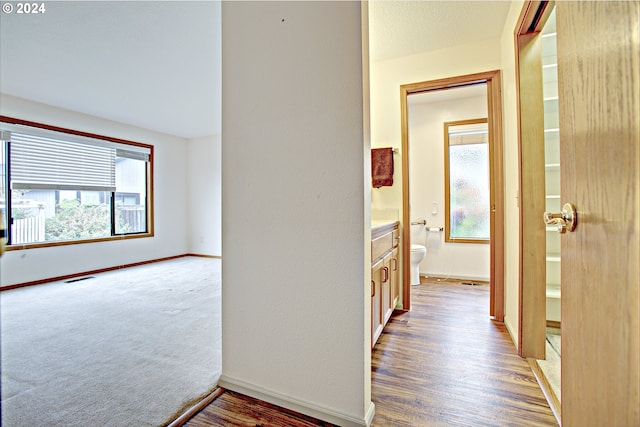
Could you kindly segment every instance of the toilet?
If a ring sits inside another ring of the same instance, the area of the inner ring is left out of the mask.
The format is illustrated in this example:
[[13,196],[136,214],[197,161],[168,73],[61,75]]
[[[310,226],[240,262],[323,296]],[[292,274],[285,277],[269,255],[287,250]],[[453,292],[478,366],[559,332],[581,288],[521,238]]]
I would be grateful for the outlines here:
[[420,262],[425,258],[426,254],[426,247],[422,245],[411,244],[411,285],[420,285],[419,266]]

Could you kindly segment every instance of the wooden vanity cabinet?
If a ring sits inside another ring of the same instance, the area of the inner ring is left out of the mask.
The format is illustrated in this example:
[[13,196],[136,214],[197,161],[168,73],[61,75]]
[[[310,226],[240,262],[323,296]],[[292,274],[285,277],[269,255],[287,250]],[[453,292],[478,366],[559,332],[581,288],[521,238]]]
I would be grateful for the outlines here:
[[371,338],[372,348],[377,341],[399,300],[399,269],[400,265],[398,245],[399,241],[398,222],[372,229],[371,251],[372,257],[371,282]]

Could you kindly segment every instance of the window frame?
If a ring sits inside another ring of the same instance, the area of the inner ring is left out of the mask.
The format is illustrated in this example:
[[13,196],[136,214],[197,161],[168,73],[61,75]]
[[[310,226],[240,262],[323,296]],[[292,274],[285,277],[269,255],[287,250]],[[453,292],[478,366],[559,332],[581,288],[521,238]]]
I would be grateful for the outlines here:
[[450,152],[449,127],[456,126],[478,124],[487,124],[487,161],[488,159],[487,169],[489,172],[488,180],[489,188],[489,203],[487,207],[489,215],[489,224],[491,220],[491,176],[490,178],[492,160],[490,133],[488,118],[484,118],[470,119],[464,120],[444,122],[444,169],[445,203],[445,234],[444,238],[445,242],[452,243],[488,244],[492,241],[490,240],[491,232],[489,228],[489,238],[451,237],[451,215],[450,180]]
[[[11,209],[10,166],[10,149],[5,150],[7,159],[4,172],[6,180],[5,185],[7,218],[4,218],[5,222],[6,251],[81,244],[152,237],[154,236],[154,185],[153,181],[154,171],[154,145],[117,138],[66,128],[0,115],[0,122],[9,124],[26,126],[35,128],[105,141],[113,143],[144,148],[149,150],[149,158],[146,164],[146,217],[147,231],[124,234],[115,234],[115,228],[113,212],[115,208],[114,204],[117,191],[111,192],[111,207],[112,215],[111,219],[112,225],[111,236],[85,239],[56,241],[27,243],[9,244],[9,240],[11,232]],[[3,143],[7,149],[9,144],[3,141]]]

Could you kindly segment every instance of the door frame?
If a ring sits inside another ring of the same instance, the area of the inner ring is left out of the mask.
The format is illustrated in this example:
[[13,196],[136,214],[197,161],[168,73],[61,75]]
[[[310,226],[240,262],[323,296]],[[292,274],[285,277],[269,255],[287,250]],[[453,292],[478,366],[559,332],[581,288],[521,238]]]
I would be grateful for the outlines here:
[[536,0],[524,4],[514,31],[516,51],[516,83],[519,181],[519,275],[518,279],[519,303],[518,354],[523,358],[545,359],[546,313],[546,228],[543,222],[545,207],[544,115],[541,46],[541,31],[553,9],[553,3]]
[[490,201],[491,207],[490,230],[490,300],[489,315],[499,322],[504,322],[504,182],[501,76],[500,69],[490,71],[402,85],[400,87],[401,123],[402,201],[402,304],[405,311],[411,310],[410,288],[410,247],[410,221],[409,178],[409,137],[407,96],[412,94],[451,89],[477,84],[486,83],[487,91],[487,116],[489,129],[490,157],[494,160],[490,166]]

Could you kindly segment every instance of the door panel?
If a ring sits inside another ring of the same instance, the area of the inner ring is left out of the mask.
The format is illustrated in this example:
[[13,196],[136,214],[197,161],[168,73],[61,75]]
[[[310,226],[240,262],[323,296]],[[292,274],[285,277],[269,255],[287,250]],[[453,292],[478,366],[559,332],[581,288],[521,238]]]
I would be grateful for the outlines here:
[[639,328],[640,200],[639,62],[638,24],[639,6],[637,2],[556,2],[557,25],[562,201],[574,203],[579,214],[576,232],[563,234],[561,241],[562,325],[562,426],[640,426]]
[[382,286],[384,275],[384,264],[382,260],[380,260],[372,266],[371,275],[371,317],[372,321],[371,328],[371,346],[374,346],[381,333],[383,328],[382,311]]

